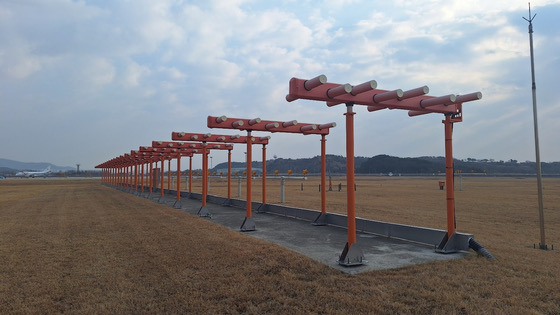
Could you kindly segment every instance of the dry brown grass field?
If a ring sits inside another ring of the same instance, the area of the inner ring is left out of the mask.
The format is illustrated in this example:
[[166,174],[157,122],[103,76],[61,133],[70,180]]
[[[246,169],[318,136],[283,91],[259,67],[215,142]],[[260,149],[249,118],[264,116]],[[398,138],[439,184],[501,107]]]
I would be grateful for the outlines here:
[[[285,313],[406,313],[469,314],[488,313],[521,314],[560,314],[560,179],[544,179],[544,197],[547,244],[557,246],[549,252],[532,248],[539,239],[536,188],[535,179],[513,178],[478,178],[464,177],[461,191],[456,180],[456,215],[458,231],[470,233],[496,257],[494,261],[472,255],[462,260],[441,261],[397,269],[348,275],[281,247],[217,225],[208,220],[102,185],[99,180],[68,180],[40,179],[0,180],[0,313]],[[445,229],[445,193],[437,187],[439,178],[357,177],[357,217]],[[286,205],[314,209],[320,208],[319,178],[311,177],[307,180],[289,179],[286,185]],[[328,211],[344,213],[346,201],[344,178],[333,178],[333,191],[327,194]],[[267,188],[267,202],[279,203],[279,181],[270,179]],[[226,191],[226,179],[211,178],[210,193],[224,196]],[[254,201],[261,200],[260,180],[254,180]],[[200,193],[200,183],[195,179],[192,191]],[[234,180],[232,195],[237,196],[237,184]],[[338,183],[343,183],[342,191],[338,192]]]

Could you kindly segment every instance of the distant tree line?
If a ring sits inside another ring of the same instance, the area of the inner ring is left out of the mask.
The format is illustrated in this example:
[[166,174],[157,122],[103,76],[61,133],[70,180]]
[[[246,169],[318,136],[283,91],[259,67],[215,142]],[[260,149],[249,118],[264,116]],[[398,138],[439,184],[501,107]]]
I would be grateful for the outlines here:
[[[445,172],[445,157],[426,156],[411,158],[404,158],[385,155],[378,155],[370,158],[360,157],[355,157],[355,171],[359,174],[432,174]],[[454,159],[454,168],[464,173],[509,174],[536,174],[536,163],[531,161],[521,162],[512,159],[507,161],[496,161],[492,159],[480,159],[469,158],[462,160]],[[276,170],[284,174],[291,170],[296,174],[301,174],[305,169],[311,174],[320,173],[320,155],[310,158],[291,159],[279,158],[267,160],[267,173],[272,174]],[[333,174],[346,174],[346,157],[335,155],[326,155],[327,172]],[[553,162],[549,163],[543,162],[541,165],[543,174],[554,175],[560,175],[560,162]],[[245,162],[232,162],[232,168],[240,169],[245,168]],[[220,163],[214,167],[214,170],[227,170],[227,163]],[[263,164],[259,161],[253,161],[252,167],[259,172]]]

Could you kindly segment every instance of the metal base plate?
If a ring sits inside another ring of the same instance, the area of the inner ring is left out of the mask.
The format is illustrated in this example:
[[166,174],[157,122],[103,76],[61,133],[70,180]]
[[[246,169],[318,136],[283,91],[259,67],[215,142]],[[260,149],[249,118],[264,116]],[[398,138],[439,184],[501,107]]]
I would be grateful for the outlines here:
[[198,216],[205,217],[211,217],[211,215],[206,206],[202,206],[204,207],[201,207],[197,214]]
[[439,253],[445,253],[443,254],[451,253],[455,253],[459,251],[458,247],[458,242],[457,237],[455,233],[453,233],[448,239],[447,233],[444,237],[438,246],[436,247],[435,251]]
[[173,208],[176,209],[181,209],[182,207],[182,202],[180,200],[176,200],[173,205]]
[[257,209],[256,212],[259,213],[266,213],[266,205],[268,204],[260,204]]
[[321,213],[312,223],[312,225],[318,226],[322,226],[327,225],[327,213]]
[[242,232],[255,231],[256,229],[256,225],[254,219],[251,217],[246,217],[240,229]]
[[341,255],[340,255],[338,263],[343,266],[349,267],[354,266],[358,266],[363,264],[367,261],[364,260],[363,251],[357,243],[352,244],[346,243],[345,247]]

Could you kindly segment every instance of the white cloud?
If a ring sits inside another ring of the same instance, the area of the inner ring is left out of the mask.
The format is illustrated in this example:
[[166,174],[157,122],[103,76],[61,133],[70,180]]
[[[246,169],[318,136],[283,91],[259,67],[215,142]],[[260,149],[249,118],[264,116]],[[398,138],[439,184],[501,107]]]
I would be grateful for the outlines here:
[[124,80],[124,86],[127,87],[138,87],[142,78],[150,74],[151,72],[149,68],[144,66],[139,65],[136,63],[130,63],[127,68],[125,73]]
[[115,76],[115,68],[109,60],[102,58],[93,58],[85,69],[83,74],[85,78],[95,86],[103,85],[108,84],[112,82]]
[[[51,137],[71,141],[73,136],[87,138],[98,151],[121,147],[124,152],[157,136],[166,136],[172,128],[204,131],[206,116],[226,114],[235,117],[260,117],[264,119],[295,119],[305,122],[338,122],[329,137],[329,153],[344,154],[344,108],[328,108],[320,102],[302,101],[287,103],[284,99],[290,77],[308,78],[325,73],[332,82],[357,84],[375,78],[382,89],[410,89],[426,84],[434,95],[483,91],[483,99],[465,106],[465,118],[456,135],[461,144],[458,154],[499,159],[530,159],[530,112],[525,106],[530,100],[528,33],[521,16],[527,15],[526,4],[507,1],[410,1],[376,2],[353,0],[328,2],[300,1],[264,2],[260,1],[124,1],[98,2],[57,0],[47,1],[26,1],[0,2],[0,96],[14,105],[12,120],[0,125],[0,134],[19,134],[28,139],[21,126],[36,134],[36,126],[48,128],[49,123],[63,125],[67,120],[86,126],[71,134],[60,135],[62,128],[54,128]],[[357,136],[363,143],[357,144],[361,155],[385,153],[406,156],[421,154],[441,154],[441,116],[409,118],[404,111],[366,112],[364,108],[357,108]],[[551,92],[559,64],[556,52],[560,44],[557,20],[549,15],[558,11],[559,1],[546,0],[534,7],[539,24],[535,35],[540,105],[542,116],[542,144],[551,160],[560,160],[560,153],[554,143],[558,128],[559,107]],[[45,111],[52,112],[52,120],[36,123],[23,123],[23,118]],[[286,152],[288,145],[275,135],[271,151]],[[309,155],[305,149],[310,137],[300,137],[295,155]],[[381,134],[396,125],[401,126],[389,141]],[[14,156],[28,151],[21,147],[13,147]],[[518,145],[514,139],[524,139],[529,148]],[[104,143],[89,135],[97,130]],[[84,166],[102,161],[80,161]],[[364,125],[378,132],[363,131]]]
[[42,69],[42,64],[40,58],[36,57],[31,54],[32,48],[24,44],[17,44],[5,50],[0,50],[0,73],[1,73],[15,79],[23,79]]

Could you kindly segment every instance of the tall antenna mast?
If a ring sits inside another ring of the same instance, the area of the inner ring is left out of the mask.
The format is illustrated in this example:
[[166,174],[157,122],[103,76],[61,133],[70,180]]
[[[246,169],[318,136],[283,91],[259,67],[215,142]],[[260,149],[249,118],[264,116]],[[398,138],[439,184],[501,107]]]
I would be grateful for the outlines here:
[[533,107],[534,129],[535,145],[536,163],[537,177],[538,199],[539,212],[540,234],[540,239],[539,248],[547,250],[547,246],[545,240],[544,218],[542,188],[542,180],[540,156],[538,129],[537,111],[536,90],[533,47],[533,29],[532,22],[537,14],[531,15],[530,1],[529,3],[529,18],[522,17],[529,23],[528,29],[530,40],[531,75],[532,79],[532,99]]

